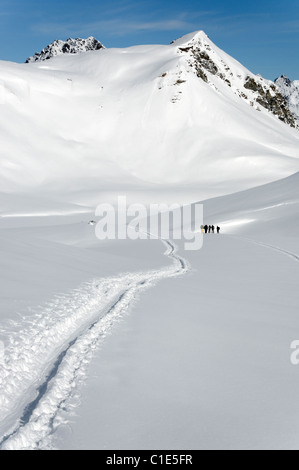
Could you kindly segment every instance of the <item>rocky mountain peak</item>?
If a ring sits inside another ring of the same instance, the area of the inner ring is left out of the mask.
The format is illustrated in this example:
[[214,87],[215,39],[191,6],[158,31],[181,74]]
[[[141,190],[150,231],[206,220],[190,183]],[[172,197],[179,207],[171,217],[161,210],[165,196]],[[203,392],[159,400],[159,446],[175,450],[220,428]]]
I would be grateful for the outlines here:
[[280,77],[275,80],[276,85],[282,85],[282,84],[288,87],[291,87],[292,83],[292,81],[285,75],[281,75]]
[[[267,111],[274,115],[279,119],[292,127],[296,127],[296,121],[285,94],[271,81],[265,79],[259,75],[255,75],[245,68],[238,62],[227,55],[216,46],[202,30],[183,37],[173,43],[177,48],[180,55],[185,58],[188,65],[198,77],[218,93],[222,93],[223,87],[229,87],[233,93],[246,102],[252,107],[261,112]],[[283,76],[284,87],[290,87],[291,83],[287,77]]]
[[90,37],[86,39],[77,38],[75,39],[69,38],[65,41],[60,40],[56,40],[52,43],[44,48],[41,52],[37,52],[26,60],[26,64],[27,63],[39,62],[51,59],[53,57],[64,54],[78,54],[83,52],[100,50],[104,48],[103,44],[93,37]]
[[275,82],[276,87],[278,88],[281,94],[285,99],[287,103],[288,108],[289,108],[298,124],[299,124],[299,81],[291,81],[286,75],[282,75],[282,76],[276,79]]

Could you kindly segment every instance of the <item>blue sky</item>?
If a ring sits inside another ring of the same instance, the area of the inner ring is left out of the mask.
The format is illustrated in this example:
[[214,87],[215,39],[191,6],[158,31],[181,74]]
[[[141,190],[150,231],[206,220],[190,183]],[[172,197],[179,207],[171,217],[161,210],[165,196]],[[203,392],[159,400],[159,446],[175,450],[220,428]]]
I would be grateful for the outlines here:
[[255,73],[259,73],[267,78],[273,79],[284,72],[292,79],[299,79],[299,0],[290,0],[286,2],[275,0],[253,0],[249,1],[223,0],[162,0],[130,0],[6,0],[0,0],[0,59],[22,62],[30,55],[39,50],[55,39],[66,39],[70,37],[85,37],[93,35],[108,47],[125,47],[138,44],[167,44],[178,37],[193,31],[203,29],[217,45],[233,56]]

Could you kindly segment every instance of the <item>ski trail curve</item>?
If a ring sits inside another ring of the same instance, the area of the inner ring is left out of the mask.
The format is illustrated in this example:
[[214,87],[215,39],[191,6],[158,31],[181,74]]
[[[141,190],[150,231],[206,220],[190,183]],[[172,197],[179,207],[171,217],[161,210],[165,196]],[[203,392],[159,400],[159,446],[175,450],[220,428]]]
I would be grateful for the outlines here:
[[0,367],[0,419],[1,427],[0,450],[32,450],[53,448],[52,439],[55,430],[63,423],[67,423],[69,412],[79,404],[79,387],[85,380],[89,363],[101,341],[135,303],[143,292],[161,280],[182,275],[189,271],[188,263],[177,253],[175,245],[168,241],[162,240],[167,249],[165,254],[172,262],[171,266],[157,270],[125,274],[118,277],[101,279],[87,283],[68,295],[59,297],[45,309],[29,319],[13,325],[14,330],[9,334],[4,363]]
[[276,246],[245,237],[238,236],[234,235],[228,235],[231,237],[240,239],[256,245],[270,249],[289,257],[298,262],[299,260],[299,255],[289,251]]

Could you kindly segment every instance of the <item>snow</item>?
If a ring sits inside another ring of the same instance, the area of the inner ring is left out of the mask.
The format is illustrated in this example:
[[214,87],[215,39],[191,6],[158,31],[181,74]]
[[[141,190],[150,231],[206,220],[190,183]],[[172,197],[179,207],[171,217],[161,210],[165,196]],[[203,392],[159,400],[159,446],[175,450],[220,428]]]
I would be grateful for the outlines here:
[[[290,364],[291,346],[299,331],[298,308],[298,214],[299,196],[298,133],[265,110],[258,112],[235,92],[250,72],[213,45],[206,35],[199,31],[166,46],[142,46],[58,56],[44,62],[22,65],[0,62],[1,109],[0,118],[1,147],[0,170],[0,343],[4,342],[4,360],[0,362],[0,448],[7,449],[298,449],[298,370]],[[184,242],[152,240],[99,241],[95,235],[95,207],[102,201],[114,203],[119,195],[126,195],[129,202],[192,203],[203,200],[205,223],[222,226],[221,235],[205,235],[203,248],[196,252],[184,251]],[[209,75],[209,83],[202,82],[190,68],[190,56],[178,51],[190,42],[208,44],[220,69],[225,61],[233,74],[231,88],[216,76]]]
[[5,379],[1,391],[2,426],[9,425],[11,413],[15,420],[16,407],[22,404],[22,396],[30,389],[30,384],[35,383],[44,372],[44,364],[49,362],[62,344],[67,345],[60,355],[38,390],[37,396],[27,406],[16,428],[10,430],[1,443],[3,449],[30,449],[34,450],[38,447],[44,447],[56,426],[56,417],[59,423],[59,411],[72,396],[73,387],[80,383],[93,352],[100,340],[104,338],[117,321],[136,300],[142,291],[149,288],[161,279],[181,275],[188,269],[184,260],[176,255],[170,242],[165,242],[167,249],[166,255],[174,261],[173,267],[163,270],[130,274],[94,282],[85,286],[65,299],[60,299],[30,321],[27,328],[11,337],[10,344],[6,349],[5,363],[2,368]]
[[[298,268],[262,249],[252,249],[245,243],[225,240],[215,245],[208,241],[205,250],[192,263],[198,270],[197,275],[184,283],[165,284],[142,299],[135,314],[122,330],[111,336],[94,362],[81,405],[73,419],[75,423],[69,428],[65,426],[57,438],[64,439],[64,448],[171,449],[298,448],[298,433],[296,392],[298,385],[298,371],[289,365],[289,345],[294,336],[294,329],[298,329],[297,300],[294,292],[296,283],[281,279],[275,268],[279,262],[280,273],[298,276]],[[82,440],[82,429],[91,428],[87,439]],[[232,256],[239,257],[240,261],[232,263]],[[249,265],[249,256],[257,261]],[[290,294],[286,306],[284,296]],[[282,313],[287,310],[286,318],[282,318]]]
[[[244,87],[244,79],[250,72],[219,49],[205,36],[195,34],[169,46],[140,46],[123,49],[107,49],[74,55],[60,55],[45,61],[22,65],[0,62],[0,79],[3,101],[1,105],[0,128],[2,151],[0,178],[1,191],[12,193],[22,193],[34,190],[42,195],[55,193],[55,197],[63,202],[74,201],[72,191],[76,191],[76,202],[94,204],[101,191],[113,191],[125,182],[127,191],[131,188],[159,192],[172,185],[175,191],[193,188],[189,201],[229,193],[276,180],[298,171],[298,132],[281,122],[264,108],[259,112],[238,94]],[[181,46],[191,41],[195,45],[201,40],[200,47],[208,46],[215,62],[221,71],[230,77],[231,88],[217,76],[209,75],[209,84],[198,78],[190,64],[190,54],[179,51]],[[91,194],[88,201],[86,186]]]
[[[119,449],[298,449],[297,391],[299,378],[297,369],[290,364],[290,345],[299,329],[297,285],[298,281],[298,256],[291,253],[298,253],[298,210],[299,198],[297,177],[245,192],[205,202],[206,221],[220,220],[224,206],[231,220],[245,220],[244,215],[265,207],[269,200],[282,198],[292,203],[287,214],[281,210],[279,218],[274,207],[270,210],[265,224],[263,209],[256,213],[255,224],[226,227],[225,235],[208,235],[201,251],[185,253],[193,272],[182,278],[166,280],[144,295],[134,310],[105,342],[94,359],[79,407],[73,414],[74,424],[61,426],[55,442],[64,448]],[[87,439],[82,437],[82,429],[90,428]]]
[[[2,219],[1,296],[3,309],[1,338],[5,340],[5,379],[1,384],[1,436],[3,449],[82,449],[132,449],[265,448],[298,449],[297,395],[298,375],[296,368],[290,365],[290,346],[299,328],[297,311],[298,255],[298,174],[286,179],[250,190],[204,202],[206,223],[220,223],[229,220],[221,235],[206,235],[203,250],[185,253],[180,242],[178,255],[189,260],[183,277],[173,277],[175,273],[183,274],[179,258],[167,260],[163,255],[164,249],[160,241],[118,242],[100,242],[94,238],[94,228],[87,225],[92,214],[48,217],[13,217]],[[36,394],[37,384],[44,384]],[[22,316],[14,316],[17,309]]]

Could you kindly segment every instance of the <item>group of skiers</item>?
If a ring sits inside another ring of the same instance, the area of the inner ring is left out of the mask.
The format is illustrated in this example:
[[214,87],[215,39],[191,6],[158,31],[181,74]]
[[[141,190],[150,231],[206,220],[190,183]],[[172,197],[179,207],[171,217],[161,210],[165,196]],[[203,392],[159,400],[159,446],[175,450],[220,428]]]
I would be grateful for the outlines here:
[[206,234],[209,233],[215,233],[215,229],[217,232],[217,234],[219,234],[221,229],[219,226],[215,227],[214,225],[204,225],[206,226],[201,226],[202,232]]

